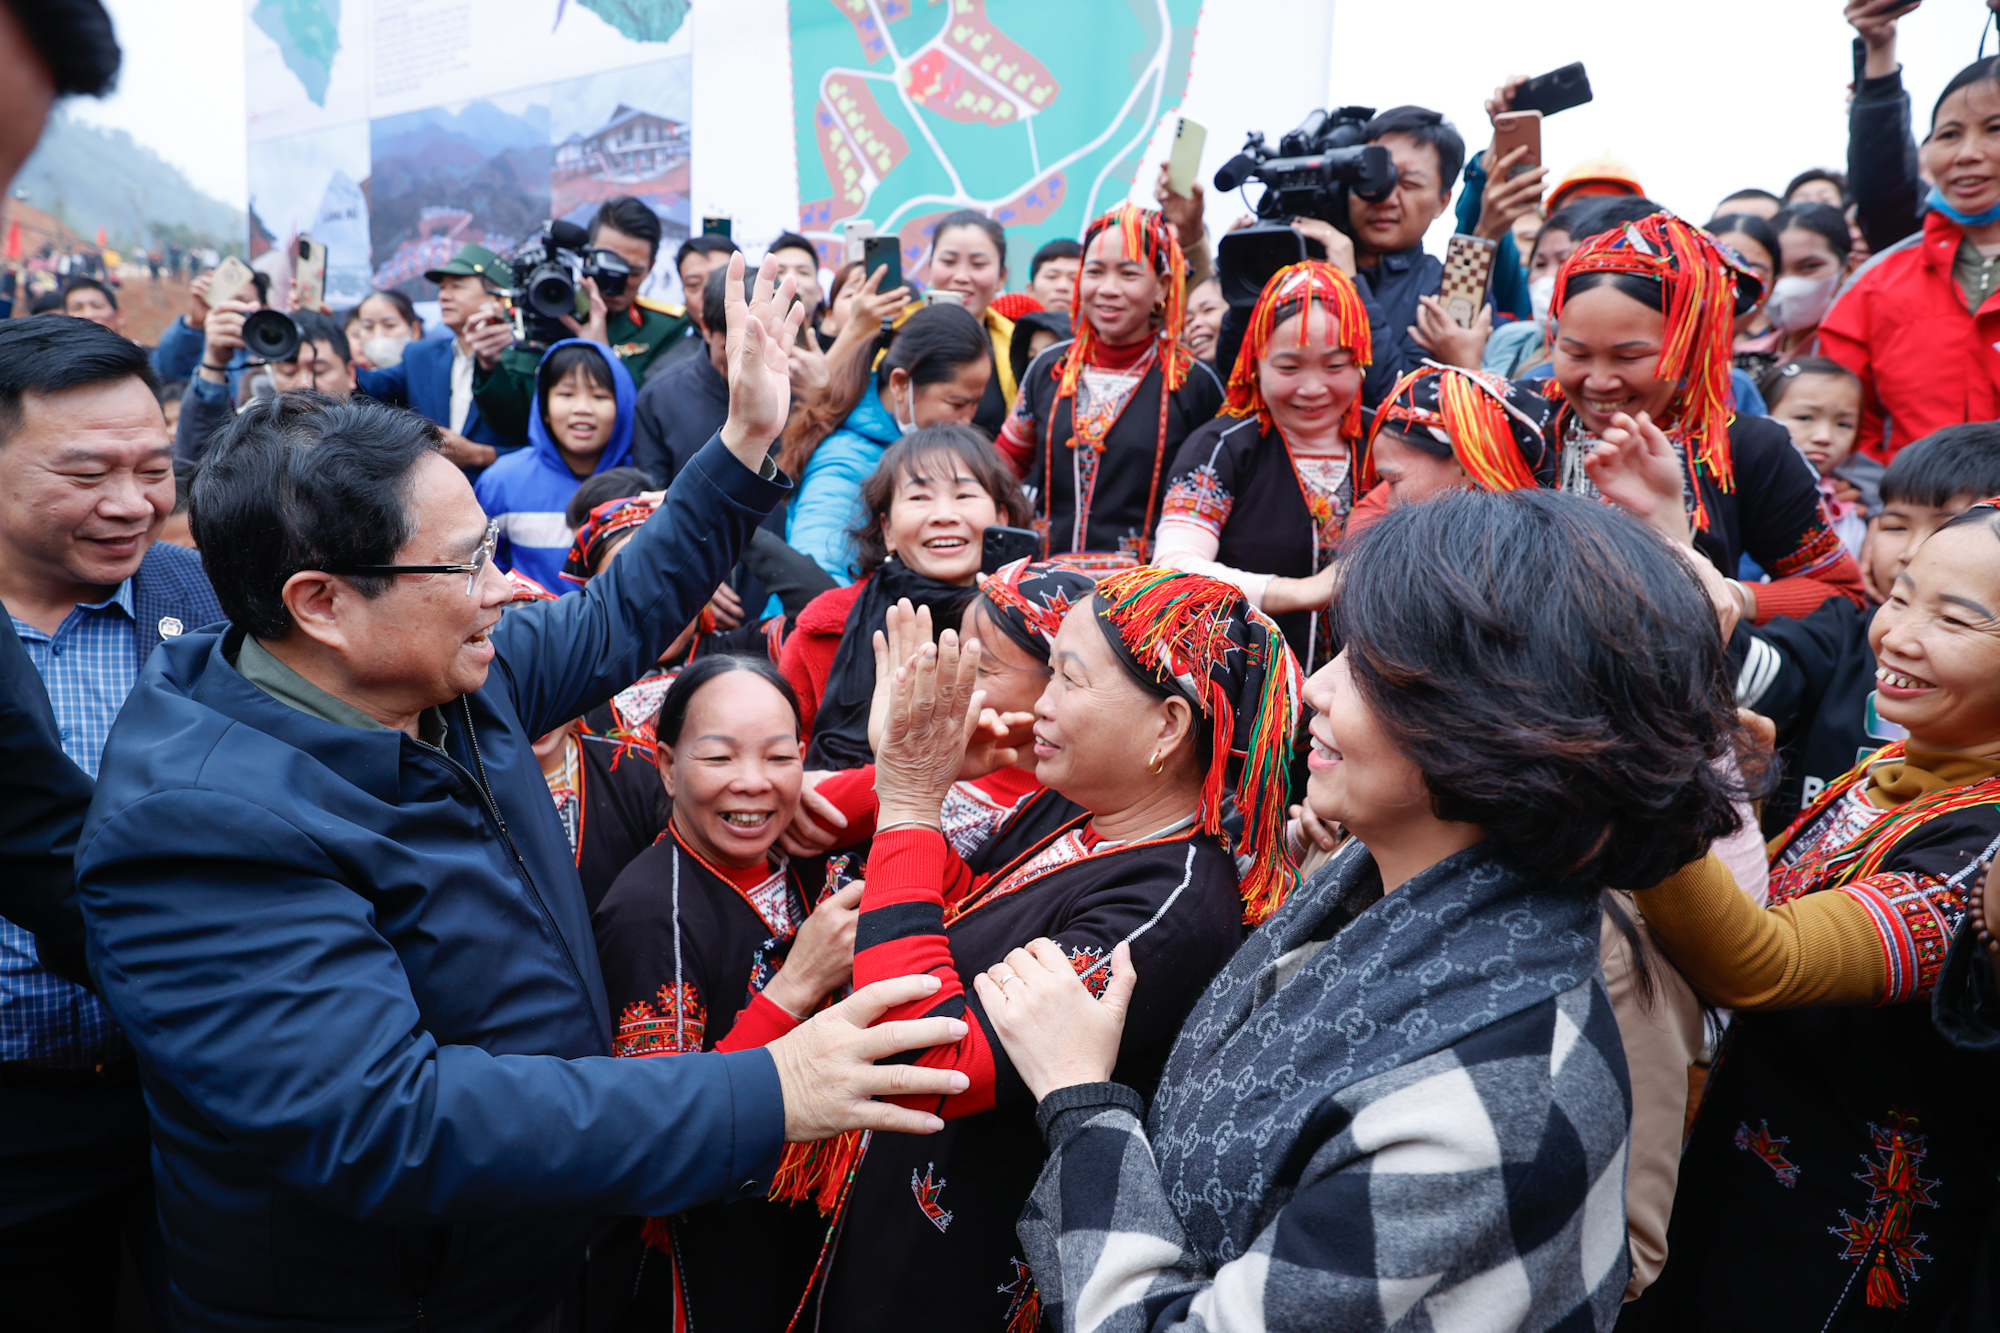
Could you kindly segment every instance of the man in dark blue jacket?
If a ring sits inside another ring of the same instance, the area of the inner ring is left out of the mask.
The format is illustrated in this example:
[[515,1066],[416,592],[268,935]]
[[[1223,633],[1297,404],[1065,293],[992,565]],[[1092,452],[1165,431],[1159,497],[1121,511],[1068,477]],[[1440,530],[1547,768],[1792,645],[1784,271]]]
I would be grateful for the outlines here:
[[765,1191],[781,1145],[862,1127],[924,1132],[943,1122],[872,1097],[961,1090],[962,1075],[873,1060],[964,1036],[960,1020],[866,1027],[886,1006],[935,991],[934,977],[904,978],[865,989],[760,1050],[611,1060],[611,1025],[576,867],[530,742],[631,683],[699,610],[786,483],[765,460],[790,405],[786,351],[804,315],[767,259],[752,302],[729,303],[731,416],[612,565],[580,594],[501,612],[513,593],[491,562],[492,528],[430,425],[382,406],[293,396],[251,407],[212,448],[192,499],[192,525],[231,626],[178,637],[154,658],[113,730],[77,861],[92,970],[136,1048],[149,1104],[174,1293],[186,1325],[213,1330],[343,1329],[532,1330],[553,1327],[598,1215],[656,1215]]

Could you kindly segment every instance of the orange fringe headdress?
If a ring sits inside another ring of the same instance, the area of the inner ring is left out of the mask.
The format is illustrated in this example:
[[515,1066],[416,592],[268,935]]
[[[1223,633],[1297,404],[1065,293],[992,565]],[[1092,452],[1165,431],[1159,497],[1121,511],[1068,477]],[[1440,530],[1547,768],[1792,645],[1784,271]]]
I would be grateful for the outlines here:
[[[1670,410],[1672,421],[1657,423],[1683,444],[1691,467],[1700,466],[1725,494],[1734,490],[1732,458],[1726,431],[1731,420],[1730,379],[1737,266],[1706,231],[1664,211],[1590,238],[1572,253],[1558,273],[1550,313],[1551,323],[1559,323],[1566,289],[1575,276],[1596,272],[1633,275],[1659,282],[1663,291],[1664,339],[1656,375],[1678,384]],[[1697,514],[1697,525],[1706,527],[1705,510]]]
[[[1280,905],[1298,876],[1285,841],[1293,737],[1300,717],[1301,671],[1280,629],[1233,586],[1205,576],[1140,565],[1100,580],[1093,598],[1094,611],[1113,648],[1140,678],[1188,698],[1209,728],[1210,756],[1196,817],[1200,828],[1224,841],[1237,858],[1246,924],[1261,923]],[[1231,835],[1227,795],[1232,796],[1241,835]]]
[[1533,488],[1553,481],[1553,459],[1544,434],[1549,407],[1545,399],[1496,375],[1429,362],[1402,377],[1378,409],[1361,461],[1356,495],[1366,495],[1379,481],[1375,466],[1375,441],[1385,427],[1444,436],[1455,458],[1481,490],[1498,491]]
[[[1225,413],[1237,417],[1256,416],[1263,431],[1272,429],[1272,419],[1259,385],[1258,362],[1267,354],[1278,325],[1295,315],[1305,316],[1315,302],[1339,325],[1339,347],[1349,353],[1357,367],[1364,370],[1372,363],[1372,338],[1368,316],[1353,282],[1344,271],[1326,261],[1308,260],[1282,268],[1266,283],[1250,316],[1244,338],[1229,377]],[[1352,442],[1362,436],[1362,407],[1358,393],[1341,420],[1342,436]],[[1300,318],[1296,347],[1307,344],[1310,319]]]
[[[1089,223],[1081,242],[1086,259],[1097,236],[1115,226],[1120,229],[1127,257],[1143,258],[1161,280],[1164,291],[1161,326],[1157,334],[1166,389],[1169,393],[1182,387],[1194,357],[1180,342],[1185,319],[1186,261],[1182,250],[1160,213],[1126,204],[1108,212]],[[1100,340],[1084,307],[1080,289],[1082,268],[1080,264],[1072,295],[1073,341],[1058,369],[1057,399],[1073,397],[1083,368],[1092,363]]]

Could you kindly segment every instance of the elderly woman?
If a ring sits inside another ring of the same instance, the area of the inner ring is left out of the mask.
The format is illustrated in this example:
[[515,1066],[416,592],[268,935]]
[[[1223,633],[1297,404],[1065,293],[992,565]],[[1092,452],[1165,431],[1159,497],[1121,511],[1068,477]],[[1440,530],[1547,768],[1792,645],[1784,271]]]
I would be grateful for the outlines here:
[[[614,1055],[656,1058],[698,1051],[736,1051],[759,1047],[795,1028],[851,976],[860,885],[803,885],[772,846],[797,806],[802,771],[797,706],[788,685],[765,659],[717,655],[698,659],[679,673],[658,711],[658,772],[673,811],[666,833],[621,873],[597,908],[593,925],[610,1008],[616,1024]],[[782,1328],[795,1291],[810,1273],[822,1226],[810,1208],[738,1200],[647,1223],[648,1251],[634,1297],[662,1327]]]
[[[1717,765],[1736,727],[1708,600],[1682,559],[1625,515],[1540,490],[1454,493],[1394,511],[1348,550],[1334,622],[1344,651],[1312,678],[1310,805],[1355,837],[1250,938],[1188,1016],[1152,1102],[1118,1075],[1122,1027],[1142,1010],[1128,998],[1147,970],[1121,954],[1101,1003],[1039,939],[976,981],[977,998],[1031,1096],[1052,1153],[1018,1229],[1051,1328],[1104,1330],[1402,1328],[1610,1329],[1627,1282],[1624,1189],[1628,1095],[1621,1043],[1597,968],[1600,890],[1648,886],[1694,857],[1735,821]],[[1410,579],[1410,569],[1454,570],[1456,578]]]
[[1107,580],[1063,617],[1050,657],[1053,674],[1035,706],[1034,749],[1039,780],[1077,805],[1078,814],[989,874],[975,874],[942,836],[939,811],[961,766],[966,724],[984,701],[976,686],[983,649],[948,632],[899,669],[877,767],[880,810],[857,939],[855,983],[916,969],[945,979],[942,990],[914,1010],[963,1014],[971,1029],[963,1042],[924,1053],[918,1064],[964,1071],[971,1088],[937,1110],[948,1126],[933,1139],[885,1135],[854,1145],[859,1158],[800,1150],[787,1161],[815,1156],[819,1198],[837,1214],[847,1243],[828,1257],[812,1299],[823,1328],[896,1327],[920,1311],[945,1328],[1034,1329],[1038,1298],[1013,1229],[1041,1162],[1029,1094],[964,982],[1030,939],[1045,938],[1082,985],[1103,988],[1112,951],[1121,947],[1147,967],[1118,1069],[1135,1086],[1150,1087],[1190,1005],[1240,942],[1242,919],[1267,914],[1294,878],[1283,850],[1284,771],[1280,756],[1297,721],[1299,673],[1280,632],[1225,583],[1143,566]]
[[1157,563],[1229,581],[1278,622],[1307,672],[1333,655],[1325,614],[1344,528],[1355,498],[1354,465],[1362,437],[1360,387],[1372,354],[1367,314],[1349,276],[1329,263],[1310,261],[1285,267],[1268,281],[1252,314],[1230,378],[1224,413],[1191,434],[1176,457],[1158,531]]
[[2000,1196],[1992,1123],[2000,1076],[1989,1056],[1955,1050],[1934,1031],[1931,998],[1947,1034],[1963,1036],[1991,983],[1965,916],[1981,872],[2000,847],[2000,515],[1990,503],[1965,511],[1916,547],[1869,626],[1880,718],[1908,731],[1826,788],[1772,846],[1770,909],[1756,910],[1711,861],[1637,897],[1658,942],[1705,1000],[1738,1010],[1688,1144],[1662,1279],[1632,1310],[1639,1329],[1793,1330],[1991,1326],[1951,1322],[1987,1296],[1979,1252]]

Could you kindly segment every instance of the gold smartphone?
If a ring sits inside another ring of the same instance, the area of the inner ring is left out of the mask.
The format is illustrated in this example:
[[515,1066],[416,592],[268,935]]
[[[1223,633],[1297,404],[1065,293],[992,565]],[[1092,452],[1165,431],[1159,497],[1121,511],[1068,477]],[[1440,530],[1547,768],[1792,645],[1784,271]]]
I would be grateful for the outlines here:
[[237,256],[225,256],[211,272],[206,302],[212,308],[226,301],[237,299],[246,287],[250,286],[254,280],[253,270]]
[[299,293],[299,309],[316,311],[323,302],[327,251],[325,244],[314,241],[307,233],[298,235],[296,247],[295,278]]

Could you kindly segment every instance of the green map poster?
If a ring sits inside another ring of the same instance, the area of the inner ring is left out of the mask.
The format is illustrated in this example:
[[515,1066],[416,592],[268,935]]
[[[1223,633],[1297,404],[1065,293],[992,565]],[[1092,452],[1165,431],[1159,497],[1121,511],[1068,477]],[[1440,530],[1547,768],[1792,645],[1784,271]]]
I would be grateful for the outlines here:
[[1130,0],[1092,5],[1085,35],[1072,5],[1039,0],[791,0],[790,13],[801,228],[834,261],[843,218],[866,218],[903,239],[905,272],[917,274],[935,218],[961,207],[984,211],[1008,226],[1010,259],[1017,270],[1045,239],[1078,235],[1089,218],[1123,201],[1158,119],[1180,103],[1186,86],[1201,0]]

